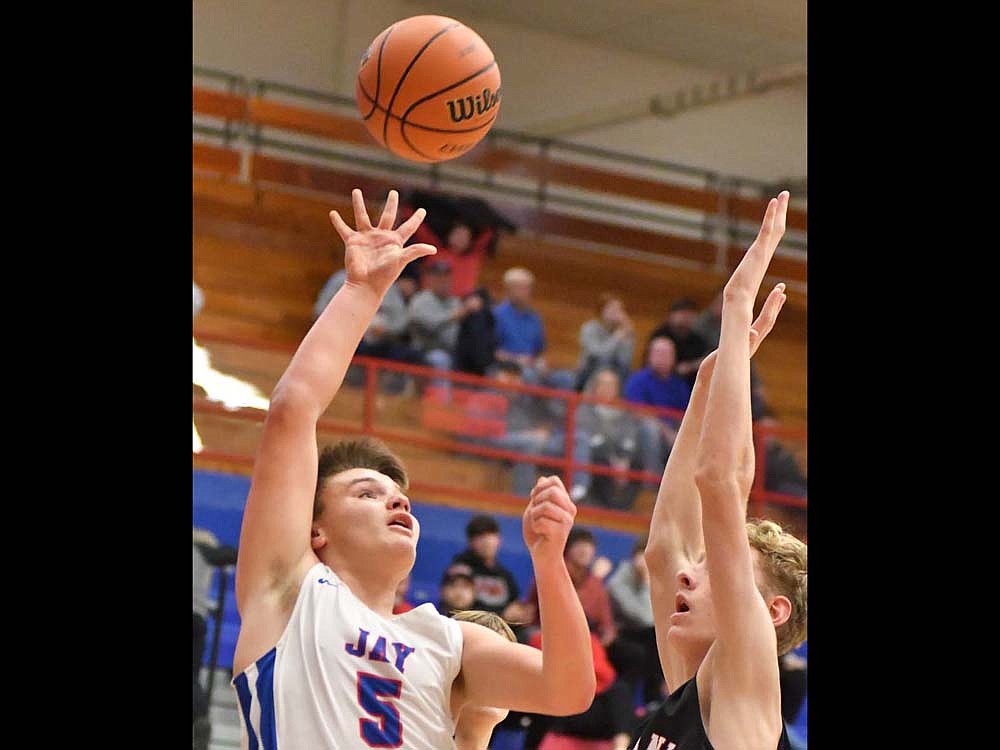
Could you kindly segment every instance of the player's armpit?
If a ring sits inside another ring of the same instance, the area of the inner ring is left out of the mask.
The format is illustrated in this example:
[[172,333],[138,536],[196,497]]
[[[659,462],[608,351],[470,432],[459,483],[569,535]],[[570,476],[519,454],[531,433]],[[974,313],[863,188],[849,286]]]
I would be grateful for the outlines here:
[[[467,703],[476,705],[496,707],[519,711],[557,716],[571,715],[583,712],[588,708],[594,697],[594,677],[591,669],[591,681],[568,679],[573,670],[571,665],[551,665],[548,675],[543,670],[543,653],[537,649],[521,644],[512,643],[491,630],[474,623],[460,622],[463,633],[462,675]],[[561,671],[566,671],[567,677],[560,679]]]
[[296,583],[292,579],[306,558],[316,559],[309,545],[318,458],[314,414],[296,403],[293,394],[285,395],[276,389],[264,426],[242,525],[236,575],[236,598],[238,610],[242,613],[250,599],[273,592],[279,592]]

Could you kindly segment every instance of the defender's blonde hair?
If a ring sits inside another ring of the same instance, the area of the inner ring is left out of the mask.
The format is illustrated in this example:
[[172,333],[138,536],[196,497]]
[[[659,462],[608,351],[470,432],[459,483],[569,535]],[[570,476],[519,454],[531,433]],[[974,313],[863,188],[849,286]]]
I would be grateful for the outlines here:
[[762,587],[769,595],[785,595],[791,603],[791,611],[788,621],[776,628],[778,656],[786,653],[807,639],[807,545],[781,528],[776,522],[753,519],[746,524],[750,546],[761,554],[761,572],[765,575]]
[[483,626],[505,637],[512,642],[517,642],[516,637],[512,630],[505,620],[497,614],[492,612],[477,610],[458,610],[453,613],[452,618],[458,620],[472,622]]

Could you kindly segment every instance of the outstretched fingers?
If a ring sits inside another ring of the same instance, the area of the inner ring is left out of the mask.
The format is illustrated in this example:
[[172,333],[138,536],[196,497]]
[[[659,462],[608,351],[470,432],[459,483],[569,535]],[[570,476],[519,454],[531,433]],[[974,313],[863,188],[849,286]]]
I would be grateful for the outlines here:
[[352,200],[355,216],[357,231],[361,232],[373,229],[373,227],[366,209],[362,193],[360,189],[355,188],[352,192]]
[[433,245],[422,243],[418,243],[408,246],[403,249],[403,258],[404,264],[408,264],[414,260],[423,257],[436,254],[437,250]]
[[355,232],[349,227],[336,210],[332,210],[329,215],[334,228],[345,243]]
[[736,287],[749,291],[755,295],[766,273],[768,267],[785,230],[787,210],[790,194],[786,191],[782,191],[777,198],[772,198],[769,202],[758,235],[741,260],[730,281],[731,288]]
[[402,224],[398,227],[396,231],[400,236],[403,244],[409,239],[421,224],[426,215],[426,209],[419,208]]
[[784,304],[787,299],[784,283],[778,283],[768,296],[760,313],[751,326],[750,337],[750,352],[751,356],[771,331]]
[[388,230],[392,230],[396,217],[399,197],[397,190],[390,190],[378,225],[378,229]]

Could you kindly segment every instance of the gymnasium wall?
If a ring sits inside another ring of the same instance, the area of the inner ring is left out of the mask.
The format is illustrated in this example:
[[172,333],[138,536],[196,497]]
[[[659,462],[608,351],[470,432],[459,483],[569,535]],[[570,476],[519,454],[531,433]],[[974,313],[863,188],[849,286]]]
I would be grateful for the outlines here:
[[[434,3],[400,0],[239,0],[193,0],[193,60],[196,65],[353,96],[358,57],[377,33],[398,19],[436,11]],[[470,16],[460,19],[483,35],[497,56],[503,78],[504,102],[497,125],[519,131],[546,120],[613,104],[629,102],[722,78],[721,74],[528,28]],[[670,119],[648,118],[580,135],[580,142],[764,180],[806,176],[806,88],[804,84],[684,113]]]

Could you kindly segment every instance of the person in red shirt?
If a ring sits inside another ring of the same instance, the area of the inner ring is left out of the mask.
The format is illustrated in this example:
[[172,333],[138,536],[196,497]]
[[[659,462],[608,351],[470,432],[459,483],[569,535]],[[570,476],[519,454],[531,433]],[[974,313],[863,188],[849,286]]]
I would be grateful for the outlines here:
[[463,299],[479,286],[478,281],[484,263],[495,234],[495,229],[487,226],[475,234],[469,225],[459,222],[453,225],[446,237],[441,238],[430,228],[422,225],[413,236],[413,242],[432,244],[438,249],[435,260],[445,260],[450,263],[452,271],[450,294]]
[[[400,214],[405,220],[420,205],[433,215],[432,220],[423,222],[409,242],[430,244],[438,249],[434,261],[445,260],[452,266],[452,276],[449,294],[464,299],[479,287],[479,277],[486,258],[494,254],[498,229],[514,230],[514,226],[497,214],[484,202],[419,191],[414,191],[400,204]],[[423,287],[422,277],[425,270],[422,260],[411,262],[403,271],[400,277],[414,279]]]
[[[591,631],[596,634],[601,644],[606,647],[616,639],[617,631],[612,612],[609,596],[602,580],[590,571],[596,555],[596,542],[592,532],[585,528],[574,527],[568,535],[564,553],[567,569],[578,595]],[[532,624],[538,624],[537,592],[533,582],[524,599],[525,608],[523,612]]]
[[[632,726],[636,722],[631,703],[631,695],[628,684],[618,678],[616,671],[599,639],[592,632],[591,643],[596,680],[595,697],[590,707],[580,714],[566,717],[536,717],[533,722],[530,737],[526,737],[525,750],[592,750],[628,750],[628,741]],[[529,638],[529,645],[541,649],[542,631],[537,631]]]
[[[610,598],[601,575],[595,575],[596,540],[588,528],[574,527],[568,535],[564,553],[567,569],[578,595],[592,633],[596,635],[623,682],[630,687],[630,695],[644,677],[648,660],[657,658],[657,654],[626,638],[620,638],[614,617]],[[524,605],[516,614],[525,616],[525,620],[534,625],[538,624],[537,594],[533,584],[524,598]]]

